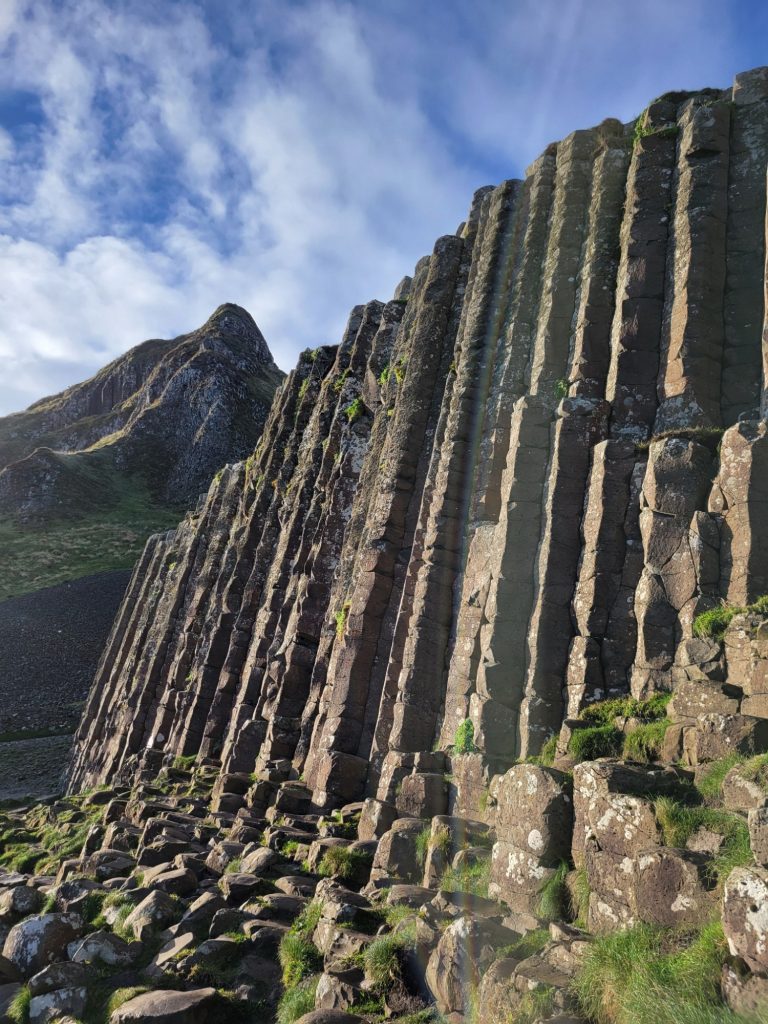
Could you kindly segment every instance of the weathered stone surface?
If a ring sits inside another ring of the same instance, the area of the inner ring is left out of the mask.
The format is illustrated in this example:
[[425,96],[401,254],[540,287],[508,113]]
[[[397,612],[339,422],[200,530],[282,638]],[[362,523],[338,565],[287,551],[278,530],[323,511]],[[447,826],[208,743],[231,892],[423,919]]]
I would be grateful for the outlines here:
[[768,875],[763,868],[735,868],[727,879],[723,896],[723,925],[731,954],[742,957],[753,972],[765,973],[768,966]]
[[541,888],[563,859],[567,858],[571,846],[573,811],[567,776],[557,770],[522,764],[511,768],[495,786],[497,843],[493,846],[489,891],[492,896],[503,899],[515,910],[535,912]]
[[127,1002],[112,1014],[109,1024],[181,1024],[214,1024],[221,1011],[219,1000],[215,989],[203,988],[186,992],[156,990],[137,997]]
[[77,938],[80,923],[77,917],[59,914],[48,914],[29,918],[13,926],[5,941],[3,955],[17,967],[26,978],[41,970],[54,960],[64,959],[68,944]]
[[373,862],[373,878],[377,873],[388,875],[397,880],[416,883],[421,880],[421,866],[418,860],[416,840],[424,827],[422,820],[410,818],[403,818],[395,821],[389,831],[382,836],[377,847]]

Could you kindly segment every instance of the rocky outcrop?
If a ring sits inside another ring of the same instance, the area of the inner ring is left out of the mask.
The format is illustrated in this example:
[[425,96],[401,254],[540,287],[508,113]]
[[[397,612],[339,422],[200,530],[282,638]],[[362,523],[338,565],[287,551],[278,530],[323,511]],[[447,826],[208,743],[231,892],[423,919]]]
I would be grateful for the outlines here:
[[38,402],[25,411],[0,419],[0,515],[16,521],[33,523],[67,515],[72,518],[86,517],[94,506],[109,514],[122,498],[118,477],[130,479],[132,488],[142,490],[158,504],[184,510],[196,501],[214,473],[227,462],[249,453],[259,436],[276,388],[283,376],[273,361],[265,340],[247,311],[229,303],[218,308],[200,329],[171,340],[149,340],[114,361],[91,379]]
[[340,346],[305,354],[278,394],[259,449],[216,479],[206,499],[178,529],[151,541],[135,572],[81,725],[71,777],[73,787],[93,784],[172,755],[218,756],[226,773],[256,772],[265,807],[279,782],[300,776],[311,804],[322,807],[366,796],[390,805],[407,774],[442,771],[427,752],[450,749],[458,726],[471,721],[474,745],[497,772],[540,750],[566,719],[610,695],[648,696],[702,676],[726,680],[745,694],[747,719],[761,718],[760,689],[748,694],[718,641],[697,638],[697,616],[722,600],[745,606],[768,591],[762,463],[764,431],[753,395],[728,368],[760,359],[765,239],[754,212],[764,208],[768,109],[767,76],[760,70],[738,76],[733,90],[670,94],[652,103],[633,127],[610,120],[549,147],[522,181],[480,190],[459,233],[440,239],[390,301],[355,308]]

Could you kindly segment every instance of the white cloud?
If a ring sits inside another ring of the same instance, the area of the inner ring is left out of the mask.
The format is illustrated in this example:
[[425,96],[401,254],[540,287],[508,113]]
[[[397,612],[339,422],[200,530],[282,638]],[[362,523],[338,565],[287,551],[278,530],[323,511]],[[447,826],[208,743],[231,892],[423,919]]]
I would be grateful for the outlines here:
[[477,186],[518,173],[549,140],[612,114],[628,118],[665,87],[727,83],[735,67],[726,13],[711,0],[649,0],[629,17],[621,0],[480,0],[476,3],[325,0],[302,3],[201,0],[157,7],[148,0],[81,0],[70,6],[47,0],[1,0],[0,5],[0,90],[38,96],[42,117],[22,130],[10,123],[0,133],[6,194],[0,222],[0,352],[8,373],[0,392],[0,414],[78,379],[145,337],[173,335],[196,327],[220,301],[238,301],[253,313],[281,366],[289,369],[301,347],[336,341],[350,306],[386,294],[441,233],[456,229]]

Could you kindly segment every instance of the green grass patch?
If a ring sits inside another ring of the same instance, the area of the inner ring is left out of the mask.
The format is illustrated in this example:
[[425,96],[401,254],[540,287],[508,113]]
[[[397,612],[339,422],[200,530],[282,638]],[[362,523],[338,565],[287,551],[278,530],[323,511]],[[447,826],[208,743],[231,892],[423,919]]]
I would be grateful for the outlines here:
[[630,696],[615,698],[591,704],[584,708],[579,715],[579,719],[594,725],[606,725],[613,724],[616,718],[635,718],[644,723],[658,720],[666,717],[666,708],[673,694],[667,693],[659,693],[646,700],[638,700]]
[[366,410],[366,406],[361,397],[356,397],[344,410],[346,417],[350,424],[355,423],[363,415]]
[[[177,769],[177,770],[190,771],[194,768],[197,761],[198,754],[191,754],[193,755],[181,756],[177,756],[173,762],[173,768]],[[187,681],[191,681],[190,675],[187,676]]]
[[734,1024],[740,1019],[722,1005],[719,988],[720,974],[729,952],[719,922],[705,926],[691,941],[690,935],[665,931],[642,925],[595,939],[588,951],[582,968],[575,978],[574,985],[583,1014],[596,1024]]
[[334,615],[336,636],[340,640],[343,636],[346,628],[346,623],[351,605],[351,602],[347,601],[342,606]]
[[409,939],[401,935],[388,934],[380,937],[373,941],[365,950],[363,960],[366,977],[372,987],[373,991],[379,994],[385,993],[401,979],[403,956],[409,945]]
[[[3,573],[0,582],[0,601],[96,573],[131,568],[137,560],[149,535],[176,527],[184,509],[164,507],[155,504],[140,483],[135,483],[135,494],[126,487],[118,492],[109,508],[79,518],[67,519],[47,519],[45,525],[18,524],[8,519],[0,520],[0,548],[3,552]],[[83,496],[81,509],[89,509],[87,496]]]
[[692,626],[694,635],[700,638],[710,638],[719,642],[723,640],[725,633],[733,618],[741,614],[753,614],[768,617],[768,595],[762,595],[749,605],[743,606],[737,606],[723,602],[719,605],[705,611],[696,616]]
[[537,764],[546,767],[551,767],[554,763],[557,751],[558,735],[554,734],[547,739],[542,747],[540,753],[526,759],[527,763]]
[[8,1020],[15,1024],[29,1024],[30,1006],[32,997],[29,988],[25,985],[20,990],[11,1003],[6,1012]]
[[322,877],[333,877],[345,881],[359,881],[370,872],[372,861],[370,854],[363,850],[344,846],[334,846],[327,849],[320,862],[318,872]]
[[731,769],[737,764],[743,763],[746,759],[743,755],[735,752],[719,760],[709,763],[700,774],[695,786],[698,791],[707,803],[714,803],[722,799],[722,787],[725,777]]
[[591,889],[586,868],[582,866],[571,875],[568,882],[568,894],[572,921],[576,926],[585,930],[587,929],[588,915]]
[[564,920],[569,916],[570,903],[566,880],[570,868],[566,862],[561,862],[554,874],[544,885],[540,891],[540,898],[536,915],[544,921],[549,922]]
[[701,827],[724,837],[724,843],[712,862],[713,879],[722,884],[732,869],[752,862],[752,855],[747,824],[739,815],[706,807],[685,804],[670,797],[664,796],[657,799],[654,804],[656,817],[662,832],[665,845],[677,848],[684,848],[689,840]]
[[511,958],[522,960],[541,952],[551,939],[548,929],[540,928],[527,933],[514,942],[497,950],[496,958]]
[[312,941],[312,935],[322,915],[322,906],[318,903],[312,902],[305,907],[281,941],[279,952],[279,961],[283,971],[283,982],[287,989],[297,985],[306,978],[322,970],[323,958],[319,951]]
[[424,867],[426,862],[429,844],[431,836],[431,826],[425,826],[416,838],[415,844],[416,848],[416,853],[419,863]]
[[595,760],[602,757],[614,757],[619,756],[622,750],[625,735],[613,725],[599,725],[574,730],[570,738],[567,752],[580,761],[586,761]]
[[319,976],[315,975],[307,978],[298,984],[287,989],[281,998],[278,1005],[276,1017],[277,1024],[292,1024],[308,1013],[312,1012],[315,1008],[315,997]]
[[469,864],[464,864],[458,868],[451,867],[446,870],[440,881],[440,890],[446,892],[461,892],[487,898],[491,863],[489,859]]
[[666,732],[672,722],[665,718],[643,724],[625,736],[622,753],[624,759],[647,763],[660,759],[661,752]]

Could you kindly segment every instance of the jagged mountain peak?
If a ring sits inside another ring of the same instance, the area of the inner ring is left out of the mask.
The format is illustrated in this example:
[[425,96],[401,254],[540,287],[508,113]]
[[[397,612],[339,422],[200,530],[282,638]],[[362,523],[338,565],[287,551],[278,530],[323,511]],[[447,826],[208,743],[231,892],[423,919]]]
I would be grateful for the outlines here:
[[253,345],[257,355],[265,361],[272,361],[272,355],[262,333],[251,314],[244,308],[236,304],[227,302],[218,306],[198,331],[201,334],[217,332],[227,336],[233,336]]

